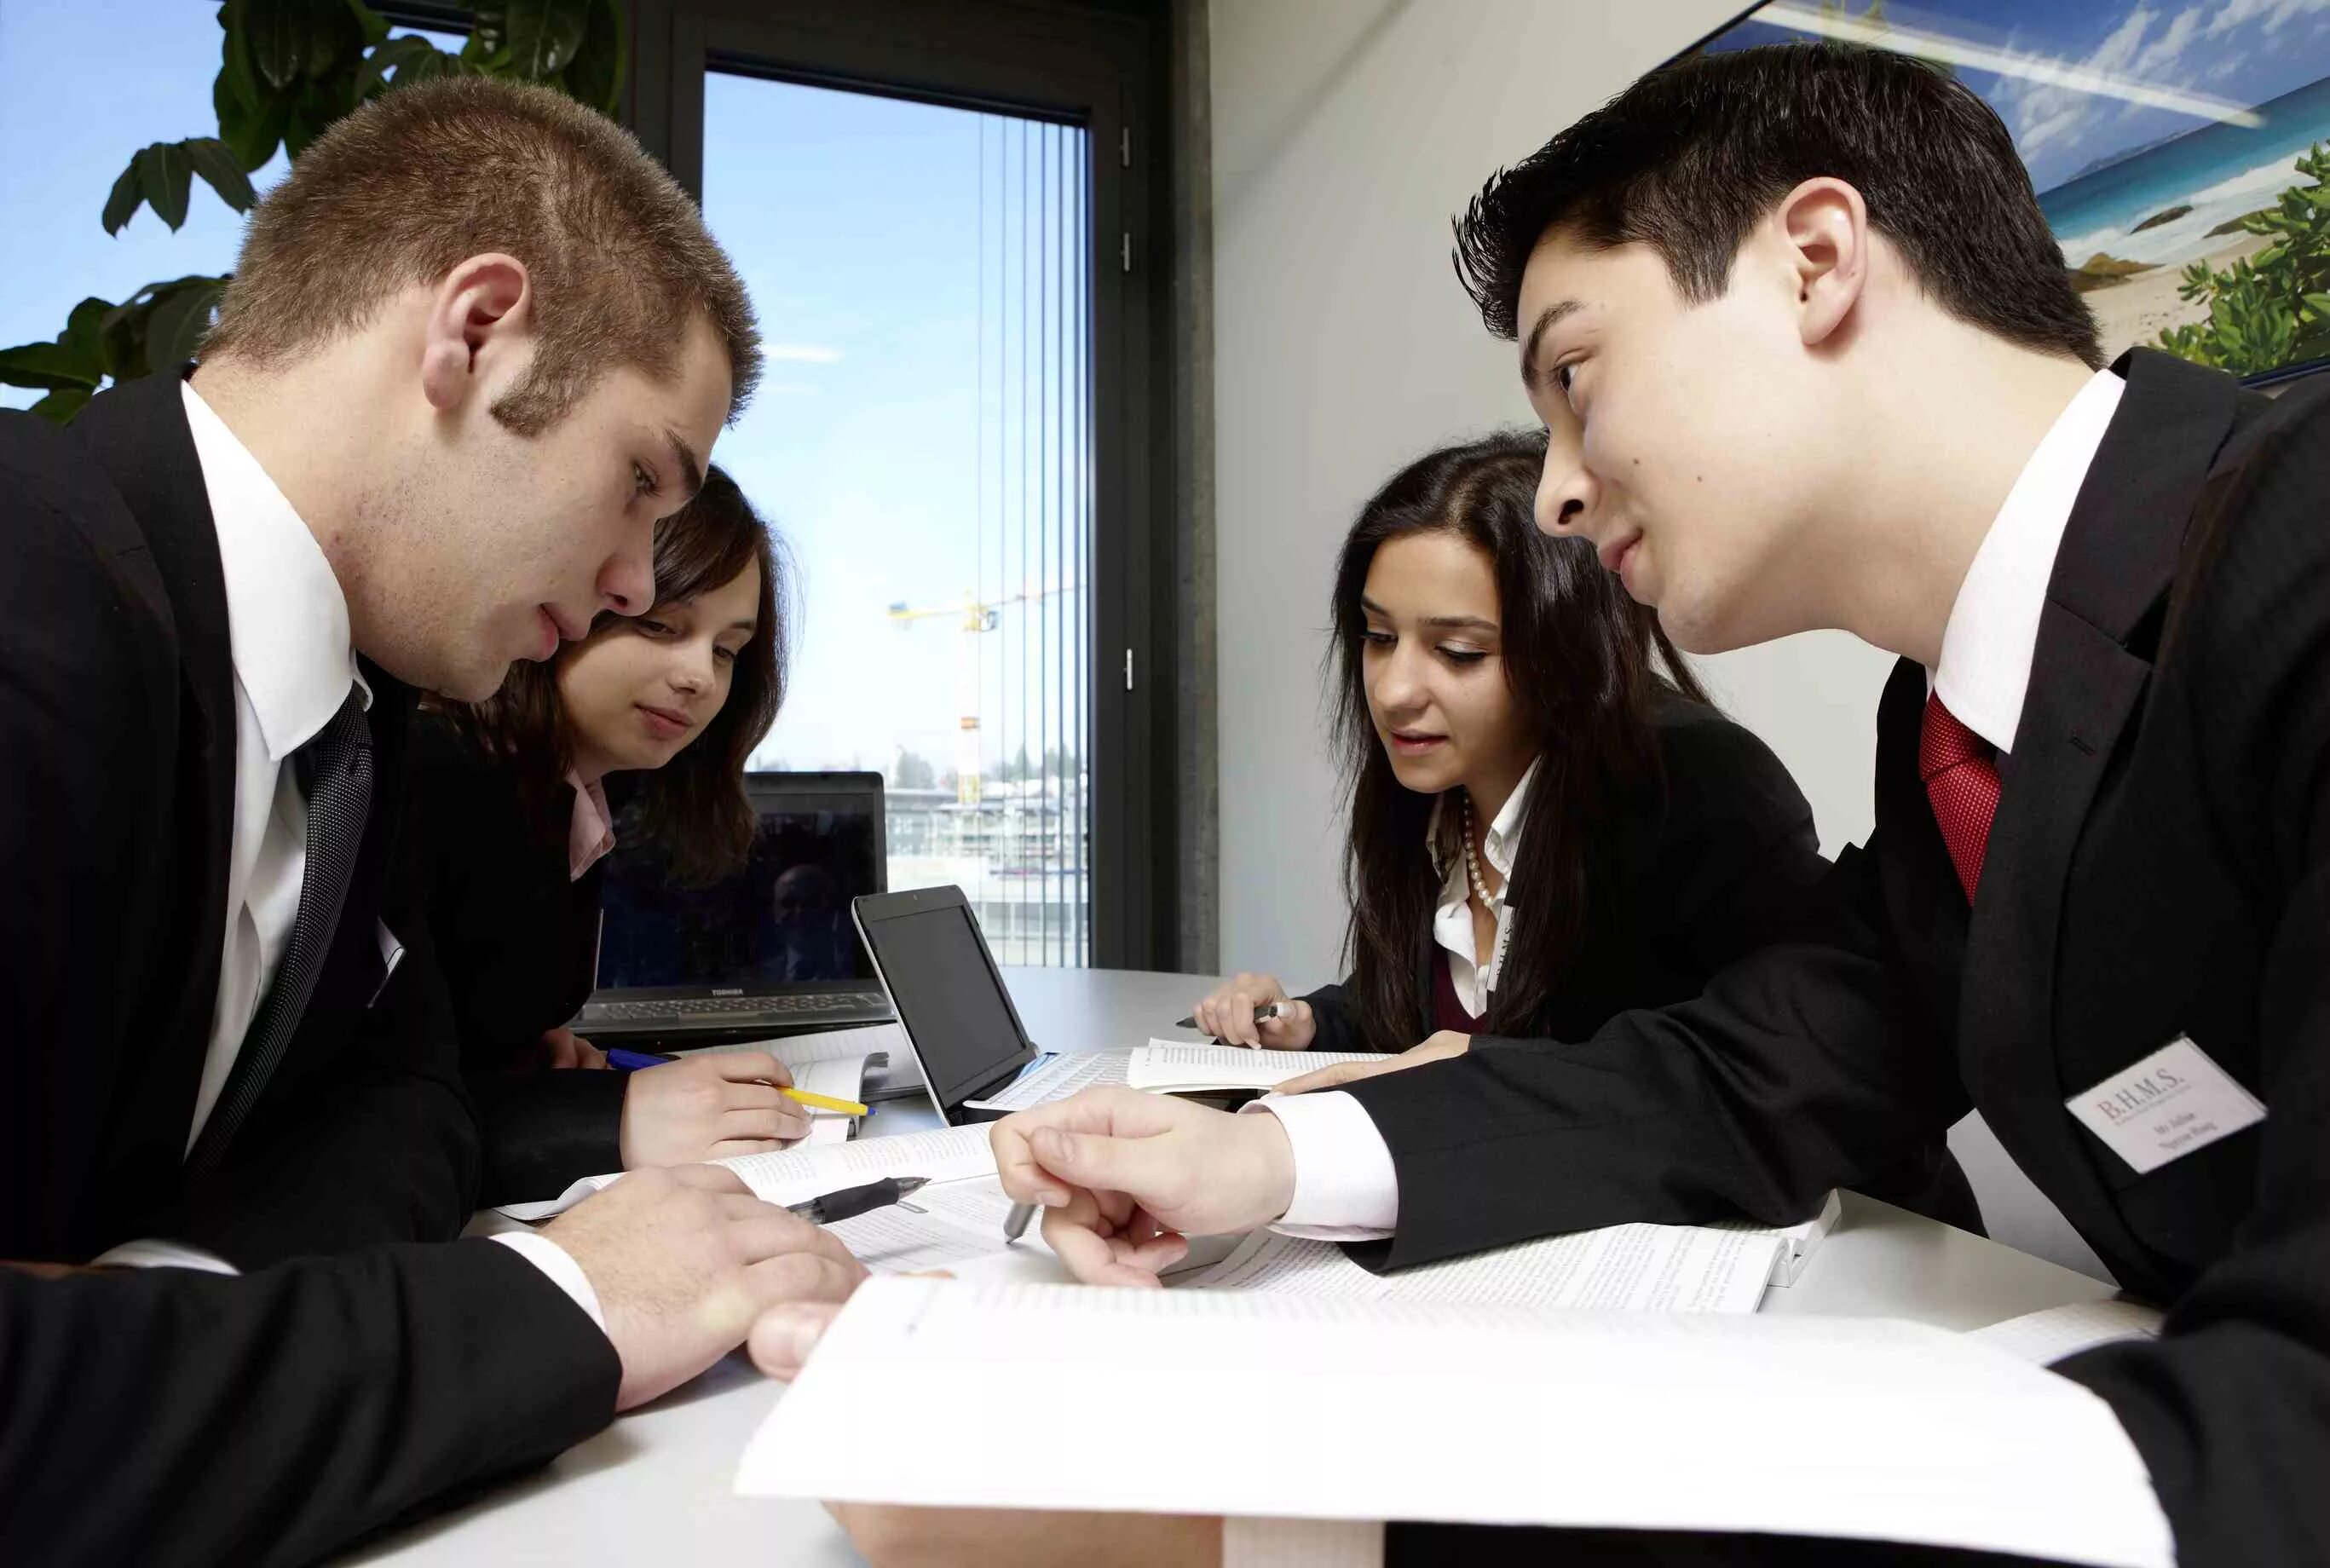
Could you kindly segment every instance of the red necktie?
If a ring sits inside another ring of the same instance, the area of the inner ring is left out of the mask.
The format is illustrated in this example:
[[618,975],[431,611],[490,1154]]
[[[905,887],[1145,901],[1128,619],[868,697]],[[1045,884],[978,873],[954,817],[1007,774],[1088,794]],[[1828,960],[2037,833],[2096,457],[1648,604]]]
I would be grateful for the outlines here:
[[1974,901],[1984,862],[1986,842],[2000,798],[2001,783],[1994,760],[1994,748],[1951,713],[1937,694],[1929,694],[1924,712],[1919,745],[1919,771],[1942,836],[1970,904]]

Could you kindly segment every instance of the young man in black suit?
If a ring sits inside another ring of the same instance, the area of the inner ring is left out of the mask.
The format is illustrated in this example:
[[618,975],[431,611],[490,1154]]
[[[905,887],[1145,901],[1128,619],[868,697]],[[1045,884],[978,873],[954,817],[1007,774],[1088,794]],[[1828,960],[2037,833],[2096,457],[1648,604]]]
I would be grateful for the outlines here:
[[[2329,1561],[2330,1119],[2330,393],[2301,388],[2275,402],[2220,374],[2140,350],[2107,369],[2003,125],[1963,85],[1905,58],[1823,45],[1700,57],[1650,76],[1492,183],[1459,224],[1461,270],[1492,333],[1520,341],[1523,384],[1554,438],[1539,498],[1540,526],[1586,537],[1685,648],[1708,652],[1836,626],[1902,656],[1880,709],[1874,835],[1839,862],[1827,929],[1745,959],[1689,1005],[1628,1015],[1558,1050],[1476,1038],[1462,1054],[1227,1115],[1122,1091],[1099,1091],[998,1124],[1006,1189],[1049,1206],[1046,1235],[1084,1276],[1139,1282],[1182,1251],[1179,1234],[1281,1225],[1374,1238],[1393,1268],[1542,1234],[1630,1221],[1789,1220],[1975,1109],[2127,1288],[2169,1308],[2161,1339],[2089,1349],[2057,1365],[2114,1409],[2189,1568]],[[1889,1548],[1640,1539],[1594,1543],[1637,1560],[1868,1561]],[[857,1519],[876,1559],[911,1550],[929,1522],[893,1510]],[[766,1364],[790,1366],[815,1314],[772,1314],[755,1340]]]
[[652,602],[651,536],[698,485],[705,456],[757,373],[758,340],[743,288],[687,199],[623,131],[551,92],[459,80],[398,89],[336,126],[259,207],[201,367],[101,394],[69,429],[0,414],[0,988],[12,1010],[0,1070],[0,1555],[24,1562],[307,1562],[456,1488],[540,1461],[733,1348],[764,1303],[848,1292],[863,1272],[838,1244],[708,1167],[643,1173],[532,1235],[457,1242],[478,1184],[478,1144],[442,1001],[397,963],[401,940],[421,944],[393,840],[414,691],[487,696],[514,659],[543,658],[602,611],[634,614]]

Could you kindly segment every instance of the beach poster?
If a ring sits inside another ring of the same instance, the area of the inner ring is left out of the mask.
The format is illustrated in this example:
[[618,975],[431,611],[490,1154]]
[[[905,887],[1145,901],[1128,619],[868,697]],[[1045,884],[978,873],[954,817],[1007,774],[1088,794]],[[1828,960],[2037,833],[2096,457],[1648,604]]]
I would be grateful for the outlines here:
[[1998,111],[2015,140],[2074,284],[2096,315],[2107,355],[2141,345],[2254,378],[2270,378],[2313,364],[2330,368],[2330,0],[1932,0],[1915,5],[1865,0],[1785,0],[1759,7],[1704,46],[1719,50],[1818,36],[1898,50],[1950,70]]

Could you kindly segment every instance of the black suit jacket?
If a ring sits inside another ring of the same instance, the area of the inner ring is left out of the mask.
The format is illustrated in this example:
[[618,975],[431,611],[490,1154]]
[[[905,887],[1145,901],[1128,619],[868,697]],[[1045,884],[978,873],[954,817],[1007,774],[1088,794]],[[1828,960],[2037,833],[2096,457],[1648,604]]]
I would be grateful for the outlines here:
[[172,1270],[45,1280],[0,1269],[0,1557],[111,1562],[159,1550],[174,1561],[305,1561],[478,1476],[540,1461],[607,1420],[620,1368],[589,1319],[526,1261],[488,1242],[450,1243],[472,1205],[478,1139],[446,1037],[442,997],[384,976],[376,921],[423,944],[394,850],[411,694],[370,666],[376,797],[336,940],[295,1037],[213,1176],[187,1180],[183,1159],[215,1002],[232,832],[236,702],[217,540],[176,378],[158,376],[95,399],[70,430],[0,413],[0,521],[10,561],[0,584],[0,981],[12,1004],[0,1117],[0,1257],[77,1261],[138,1236],[213,1250],[245,1271],[236,1280]]
[[[1812,809],[1785,768],[1757,735],[1710,707],[1678,699],[1662,704],[1655,722],[1661,767],[1654,783],[1619,804],[1595,843],[1589,919],[1577,950],[1540,1007],[1510,1037],[1475,1036],[1478,1044],[1558,1049],[1554,1042],[1588,1035],[1623,1010],[1667,1005],[1698,996],[1713,973],[1798,929],[1819,902],[1816,891],[1833,868],[1819,854]],[[1962,1171],[1939,1135],[1899,1150],[1892,1165],[1864,1178],[1861,1190],[1979,1233],[1982,1219]],[[1320,1052],[1375,1050],[1357,1023],[1348,981],[1311,993]],[[1417,931],[1414,960],[1420,996],[1430,997],[1440,949],[1427,928]],[[1435,1030],[1428,1003],[1416,1020],[1413,1044]]]
[[516,768],[482,753],[436,715],[423,713],[415,723],[409,823],[423,886],[432,959],[441,971],[466,1074],[485,1138],[482,1201],[491,1204],[554,1197],[577,1178],[620,1169],[620,1125],[627,1073],[549,1070],[542,1067],[542,1034],[572,1020],[593,987],[603,862],[578,879],[570,878],[568,825],[571,795],[562,784],[548,808],[526,799]]
[[[1353,1088],[1388,1138],[1399,1176],[1400,1223],[1388,1259],[1401,1265],[1538,1234],[1631,1220],[1690,1221],[1738,1209],[1778,1221],[1975,1108],[2125,1286],[2170,1306],[2163,1340],[2086,1352],[2059,1368],[2109,1401],[2146,1460],[2188,1566],[2330,1562],[2330,388],[2268,401],[2215,373],[2142,351],[2123,362],[2128,387],[2072,513],[2055,565],[1975,907],[1966,910],[1916,771],[1923,671],[1899,667],[1880,706],[1875,833],[1840,861],[1825,929],[1734,965],[1692,1004],[1622,1015],[1591,1037],[1558,1050],[1478,1043],[1468,1056]],[[2071,1119],[2064,1102],[2182,1034],[2268,1106],[2268,1120],[2141,1176]]]

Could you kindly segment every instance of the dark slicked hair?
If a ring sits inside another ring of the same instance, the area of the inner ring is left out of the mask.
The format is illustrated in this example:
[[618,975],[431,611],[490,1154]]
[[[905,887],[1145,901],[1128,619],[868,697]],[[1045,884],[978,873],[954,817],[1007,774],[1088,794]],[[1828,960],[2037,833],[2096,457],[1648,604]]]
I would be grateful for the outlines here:
[[1646,75],[1515,167],[1494,174],[1455,225],[1455,269],[1493,335],[1514,340],[1522,274],[1539,241],[1558,226],[1595,248],[1642,242],[1660,255],[1681,296],[1697,304],[1722,296],[1746,236],[1799,183],[1824,175],[1850,183],[1863,197],[1871,226],[1897,246],[1926,293],[1954,317],[2026,348],[2103,364],[2094,321],[2070,279],[2004,123],[1978,96],[1943,71],[1898,53],[1819,41],[1690,57]]

